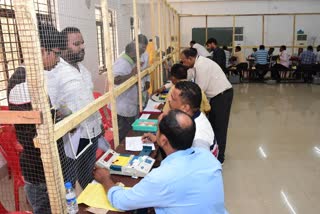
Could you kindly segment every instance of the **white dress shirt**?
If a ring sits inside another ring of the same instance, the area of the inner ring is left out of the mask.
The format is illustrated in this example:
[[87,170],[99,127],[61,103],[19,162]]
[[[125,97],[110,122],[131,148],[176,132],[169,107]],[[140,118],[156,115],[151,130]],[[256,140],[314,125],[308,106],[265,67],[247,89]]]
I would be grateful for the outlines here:
[[[89,104],[94,101],[93,92],[93,84],[90,72],[85,68],[83,64],[79,63],[78,62],[79,70],[65,61],[60,57],[60,61],[56,67],[50,71],[47,72],[47,79],[48,93],[52,104],[55,108],[60,110],[67,115],[68,113],[76,112]],[[80,128],[81,138],[90,139],[98,136],[101,132],[101,117],[99,111],[93,114],[80,124]]]
[[205,47],[197,43],[196,42],[193,46],[193,48],[195,48],[200,56],[207,57],[211,56],[210,54]]
[[202,56],[198,56],[196,59],[193,69],[193,73],[192,75],[194,80],[205,93],[208,99],[212,98],[228,89],[232,88],[231,84],[226,77],[225,73],[222,70],[219,65],[210,59]]
[[205,115],[201,112],[199,116],[194,119],[196,125],[196,129],[195,136],[193,142],[192,147],[200,147],[210,151],[210,146],[213,145],[215,136],[211,125],[209,121]]
[[289,68],[289,57],[290,59],[289,55],[286,50],[282,50],[284,51],[280,52],[279,56],[280,60],[280,64],[288,68]]

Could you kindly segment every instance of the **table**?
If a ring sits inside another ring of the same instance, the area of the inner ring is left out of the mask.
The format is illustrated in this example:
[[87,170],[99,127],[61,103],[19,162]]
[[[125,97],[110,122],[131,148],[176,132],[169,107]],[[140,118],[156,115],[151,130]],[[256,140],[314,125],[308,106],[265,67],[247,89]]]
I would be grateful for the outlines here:
[[[128,176],[116,175],[111,175],[111,179],[112,178],[114,182],[120,182],[124,184],[126,186],[131,187],[138,183],[142,178],[138,178],[136,179]],[[138,155],[141,152],[127,151],[125,149],[125,139],[124,139],[115,150],[117,153]],[[156,143],[155,148],[155,150],[151,152],[150,157],[154,158],[156,160],[153,167],[157,167],[161,163],[157,159],[159,152],[159,147]],[[128,134],[127,135],[128,137],[137,136],[141,136],[146,132],[136,131],[130,130]],[[79,204],[79,214],[86,214],[91,212],[86,211],[87,206],[83,204]],[[149,119],[156,119],[159,117],[160,113],[150,113]],[[108,211],[107,214],[119,214],[119,212],[112,211]],[[120,212],[126,214],[135,212],[137,211],[128,211],[126,212]],[[150,209],[149,208],[148,213],[154,213],[154,209]],[[145,113],[147,112],[142,112]]]

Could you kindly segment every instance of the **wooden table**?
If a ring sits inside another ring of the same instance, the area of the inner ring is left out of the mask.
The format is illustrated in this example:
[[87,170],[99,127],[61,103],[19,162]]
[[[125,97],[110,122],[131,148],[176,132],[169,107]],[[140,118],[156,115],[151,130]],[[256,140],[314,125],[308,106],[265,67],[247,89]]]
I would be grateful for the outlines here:
[[[128,187],[132,187],[139,182],[142,178],[138,178],[136,179],[128,176],[116,175],[111,175],[111,179],[112,178],[114,182],[120,182],[124,184],[124,185]],[[117,153],[138,155],[141,152],[127,151],[125,149],[125,139],[124,139],[115,150]],[[153,167],[157,167],[160,163],[157,159],[159,152],[159,147],[156,143],[155,148],[155,150],[151,152],[150,157],[151,157],[157,160],[156,161]],[[142,136],[145,132],[136,131],[130,130],[128,134],[127,135],[128,137],[137,136]],[[88,206],[84,205],[85,204],[80,204],[79,207],[79,212],[80,214],[85,213],[91,213],[85,210]],[[160,114],[158,113],[151,113],[149,119],[156,119],[158,118]],[[119,212],[111,211],[106,212],[109,214],[119,214]],[[136,214],[136,211],[129,211],[125,212],[120,212],[126,214],[135,212]],[[149,213],[154,213],[153,209],[150,209],[151,210],[147,212]]]

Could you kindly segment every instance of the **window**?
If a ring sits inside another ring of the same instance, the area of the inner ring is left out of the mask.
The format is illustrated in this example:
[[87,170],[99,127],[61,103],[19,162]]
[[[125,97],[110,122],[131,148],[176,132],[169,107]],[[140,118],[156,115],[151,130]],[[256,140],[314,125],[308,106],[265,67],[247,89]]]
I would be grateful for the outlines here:
[[[102,73],[106,71],[105,52],[104,41],[103,26],[102,13],[101,8],[97,8],[95,9],[96,21],[97,41],[98,49],[99,63],[100,71],[98,72]],[[110,32],[111,45],[111,49],[112,61],[114,62],[117,57],[117,51],[118,53],[117,45],[117,41],[116,20],[116,15],[114,11],[110,10],[108,11],[109,21],[109,25],[110,29],[109,34]]]
[[[8,80],[13,73],[16,68],[23,62],[23,57],[16,23],[14,10],[12,2],[14,0],[0,0],[0,65],[0,105],[7,105],[7,96],[6,92]],[[38,19],[44,22],[54,24],[54,20],[52,15],[52,11],[53,5],[50,0],[34,0],[35,10],[36,10]]]

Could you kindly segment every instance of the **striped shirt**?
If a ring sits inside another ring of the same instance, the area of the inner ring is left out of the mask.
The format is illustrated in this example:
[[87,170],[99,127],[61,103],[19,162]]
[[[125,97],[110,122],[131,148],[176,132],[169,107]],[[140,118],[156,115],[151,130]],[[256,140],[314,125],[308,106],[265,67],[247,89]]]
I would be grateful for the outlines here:
[[268,51],[266,50],[259,50],[255,52],[254,55],[256,62],[256,64],[265,65],[268,63],[267,60],[268,55]]

